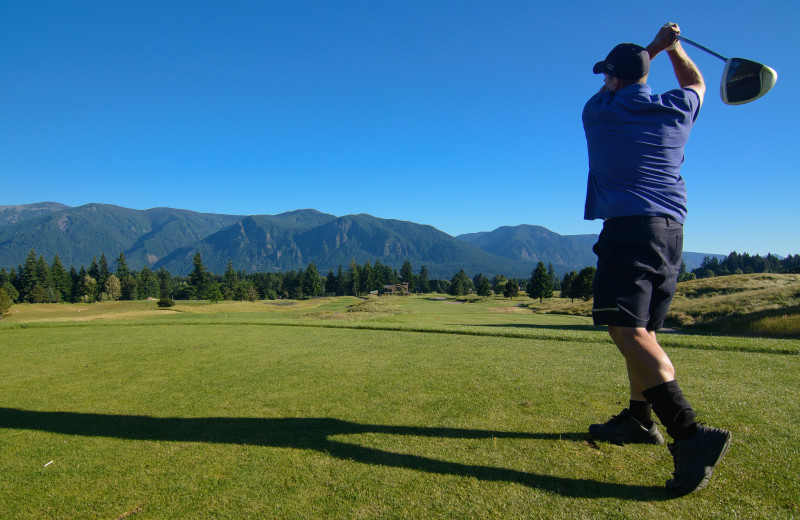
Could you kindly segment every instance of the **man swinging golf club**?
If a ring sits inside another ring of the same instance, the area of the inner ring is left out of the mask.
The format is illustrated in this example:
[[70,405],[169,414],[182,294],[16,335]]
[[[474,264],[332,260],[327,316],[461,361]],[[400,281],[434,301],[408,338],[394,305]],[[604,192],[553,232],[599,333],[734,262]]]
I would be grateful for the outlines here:
[[[630,406],[604,424],[592,424],[588,430],[594,438],[617,443],[665,443],[651,416],[653,411],[675,442],[669,446],[675,464],[674,477],[666,482],[666,489],[678,496],[702,489],[708,482],[714,468],[730,446],[730,432],[697,424],[694,412],[675,379],[675,368],[657,340],[655,331],[662,327],[676,287],[683,246],[683,225],[687,212],[685,183],[679,172],[684,158],[684,149],[707,90],[702,76],[677,39],[680,30],[676,24],[665,24],[647,48],[626,42],[617,46],[592,71],[604,75],[604,87],[585,104],[583,118],[590,163],[584,219],[604,219],[603,229],[594,250],[598,257],[594,288],[593,317],[595,324],[607,325],[610,336],[625,358],[630,386]],[[655,96],[646,83],[651,59],[666,50],[680,88]]]

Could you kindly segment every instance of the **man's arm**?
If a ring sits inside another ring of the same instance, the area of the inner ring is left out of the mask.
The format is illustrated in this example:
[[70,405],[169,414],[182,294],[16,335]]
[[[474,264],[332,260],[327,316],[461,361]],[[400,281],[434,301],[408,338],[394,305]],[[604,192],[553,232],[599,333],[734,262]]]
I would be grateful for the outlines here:
[[676,77],[681,88],[690,88],[696,91],[702,105],[706,89],[705,83],[701,73],[697,67],[689,57],[677,39],[680,30],[677,24],[669,23],[663,26],[659,31],[653,41],[647,48],[651,60],[659,53],[663,50],[666,50],[670,58]]

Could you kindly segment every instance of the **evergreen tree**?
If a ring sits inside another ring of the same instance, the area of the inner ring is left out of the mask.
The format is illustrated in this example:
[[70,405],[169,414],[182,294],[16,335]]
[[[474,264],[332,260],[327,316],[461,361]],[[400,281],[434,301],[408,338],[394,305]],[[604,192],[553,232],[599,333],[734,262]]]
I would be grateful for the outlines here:
[[6,293],[4,289],[0,288],[0,319],[1,319],[8,314],[10,309],[13,304],[12,298]]
[[400,279],[402,283],[407,283],[409,286],[409,291],[412,292],[415,290],[414,280],[413,269],[412,265],[407,258],[402,265],[400,273]]
[[313,263],[309,263],[305,271],[302,283],[303,287],[303,294],[309,298],[320,295],[322,292],[322,285],[316,265]]
[[543,262],[540,261],[532,272],[531,278],[527,286],[527,293],[532,298],[539,298],[541,303],[543,299],[552,297],[553,293],[552,280],[548,271],[545,267]]
[[565,274],[561,283],[561,298],[571,298],[574,303],[574,297],[578,297],[573,293],[573,285],[577,279],[578,273],[574,270]]
[[123,278],[119,279],[121,286],[121,300],[134,300],[138,299],[138,286],[136,278],[129,272],[125,274]]
[[203,265],[201,255],[198,251],[193,258],[193,269],[189,275],[188,279],[188,283],[190,294],[195,298],[200,300],[208,298],[208,293],[211,288],[211,280],[210,275]]
[[52,282],[50,270],[49,266],[46,261],[44,257],[40,255],[37,260],[36,267],[36,276],[37,284],[41,286],[44,290],[52,287]]
[[13,302],[19,302],[19,293],[13,285],[8,280],[2,284],[1,288],[11,300]]
[[72,301],[72,281],[69,274],[63,266],[57,253],[54,257],[50,270],[53,289],[56,295],[56,301]]
[[159,286],[159,293],[161,298],[172,299],[174,291],[172,279],[171,275],[162,265],[158,272]]
[[96,256],[93,256],[92,260],[88,269],[85,274],[89,276],[95,281],[100,277],[100,271]]
[[586,266],[578,274],[576,281],[573,285],[575,289],[575,294],[584,300],[587,301],[593,297],[593,284],[594,276],[596,272],[596,268],[592,266]]
[[465,273],[463,269],[451,279],[448,292],[452,295],[457,296],[467,295],[473,287],[472,281]]
[[34,249],[31,249],[27,257],[24,265],[20,270],[21,288],[19,289],[21,301],[28,302],[32,302],[32,298],[34,290],[38,282],[37,277],[37,261]]
[[551,286],[553,290],[560,290],[560,282],[557,277],[554,269],[552,263],[549,263],[547,271],[548,276],[551,282]]
[[325,286],[324,293],[327,295],[335,295],[337,288],[337,282],[336,277],[330,268],[328,273],[325,279]]
[[493,295],[491,284],[487,277],[480,273],[472,280],[476,288],[476,292],[479,296],[486,297]]
[[[686,263],[682,261],[678,277],[678,282],[682,282],[692,280],[696,278],[696,275],[693,273],[687,272],[687,268]],[[742,273],[741,268],[736,265],[734,267],[734,272]]]
[[354,296],[358,296],[360,288],[359,284],[360,278],[359,267],[355,260],[355,258],[353,257],[350,264],[347,275],[348,281],[348,294]]
[[389,278],[386,273],[385,267],[381,264],[380,260],[376,258],[373,266],[374,288],[380,290],[382,289],[384,285],[389,285]]
[[368,293],[377,288],[378,287],[374,287],[375,283],[375,279],[372,267],[369,261],[365,261],[364,265],[360,268],[359,273],[359,286],[364,293]]
[[[76,270],[74,266],[71,266],[69,276],[71,284],[70,291],[70,296],[69,301],[73,303],[79,301],[80,275]],[[84,273],[85,276],[85,270]]]
[[239,278],[233,268],[231,259],[229,261],[226,270],[223,275],[222,292],[224,298],[229,300],[234,298],[234,292],[239,282]]
[[504,294],[505,290],[505,286],[508,280],[503,274],[494,276],[492,280],[492,284],[493,290],[496,295]]
[[[117,277],[120,281],[126,276],[131,274],[126,262],[125,253],[121,251],[116,261],[116,270],[115,272]],[[101,263],[104,256],[104,254],[101,258]]]
[[205,293],[205,298],[203,299],[208,299],[211,303],[216,303],[223,300],[223,296],[218,283],[214,282],[209,279],[209,284],[206,288]]
[[[99,287],[105,287],[106,282],[108,278],[111,274],[105,254],[101,252],[101,255],[98,266],[98,274],[96,278]],[[117,275],[118,280],[122,279],[121,275],[118,268]]]
[[136,274],[137,289],[138,297],[141,299],[154,298],[156,299],[160,297],[159,282],[158,276],[149,268],[145,265],[140,272]]
[[430,288],[429,273],[427,267],[423,264],[420,269],[418,280],[418,291],[421,293],[430,293]]
[[504,296],[513,300],[514,297],[518,296],[519,292],[519,285],[516,279],[509,279],[504,287],[504,293],[503,291]]
[[301,269],[297,272],[291,271],[286,277],[285,283],[289,292],[290,298],[298,300],[304,298],[303,288],[302,284],[305,270]]
[[338,296],[342,296],[347,294],[347,280],[341,264],[338,267],[336,278],[337,285],[336,294]]

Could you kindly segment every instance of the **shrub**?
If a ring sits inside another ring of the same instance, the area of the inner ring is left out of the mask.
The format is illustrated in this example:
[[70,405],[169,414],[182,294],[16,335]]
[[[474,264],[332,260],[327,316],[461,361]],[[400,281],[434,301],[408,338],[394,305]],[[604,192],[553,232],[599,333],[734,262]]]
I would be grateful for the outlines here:
[[157,306],[160,308],[167,308],[172,307],[176,304],[175,303],[172,299],[168,298],[162,298],[157,302]]
[[8,314],[8,312],[13,303],[11,297],[2,289],[0,289],[0,320],[4,315]]

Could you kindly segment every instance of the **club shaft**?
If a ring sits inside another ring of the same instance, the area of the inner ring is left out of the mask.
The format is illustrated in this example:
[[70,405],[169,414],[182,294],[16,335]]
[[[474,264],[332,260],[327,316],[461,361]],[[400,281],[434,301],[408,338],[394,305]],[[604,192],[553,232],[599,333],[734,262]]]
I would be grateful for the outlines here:
[[676,37],[681,41],[687,43],[704,51],[722,60],[723,61],[727,62],[727,58],[713,51],[708,48],[689,39],[683,36],[679,35]]

